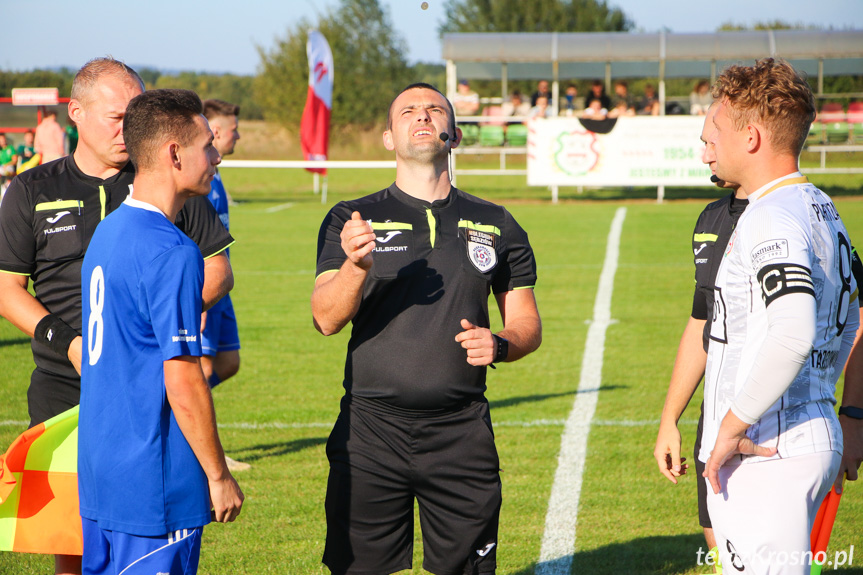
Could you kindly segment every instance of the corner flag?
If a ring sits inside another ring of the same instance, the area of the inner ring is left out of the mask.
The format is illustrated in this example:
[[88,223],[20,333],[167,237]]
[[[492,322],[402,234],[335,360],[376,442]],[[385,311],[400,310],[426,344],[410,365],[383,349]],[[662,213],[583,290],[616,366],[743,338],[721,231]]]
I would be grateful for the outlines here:
[[[307,52],[309,63],[309,75],[307,100],[301,121],[300,130],[301,146],[306,160],[327,160],[329,131],[334,71],[332,53],[325,37],[319,31],[310,31],[307,45]],[[312,172],[326,174],[326,168],[306,168]]]
[[24,432],[12,444],[4,455],[0,455],[0,551],[77,555],[82,555],[82,533],[77,482],[78,406]]

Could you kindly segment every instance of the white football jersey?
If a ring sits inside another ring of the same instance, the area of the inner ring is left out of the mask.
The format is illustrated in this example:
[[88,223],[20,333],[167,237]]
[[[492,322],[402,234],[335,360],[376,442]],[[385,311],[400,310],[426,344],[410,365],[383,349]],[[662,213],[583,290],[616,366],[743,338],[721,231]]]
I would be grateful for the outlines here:
[[[729,242],[716,279],[715,300],[706,370],[703,438],[699,459],[706,462],[714,446],[720,423],[745,384],[768,333],[767,305],[789,293],[810,293],[816,300],[816,335],[811,354],[788,389],[746,432],[756,444],[779,449],[776,458],[842,449],[841,429],[834,411],[836,382],[843,368],[842,335],[847,318],[850,299],[857,289],[851,270],[851,246],[847,232],[831,199],[797,173],[770,183],[749,197],[750,202]],[[763,457],[745,457],[746,462],[762,461]]]

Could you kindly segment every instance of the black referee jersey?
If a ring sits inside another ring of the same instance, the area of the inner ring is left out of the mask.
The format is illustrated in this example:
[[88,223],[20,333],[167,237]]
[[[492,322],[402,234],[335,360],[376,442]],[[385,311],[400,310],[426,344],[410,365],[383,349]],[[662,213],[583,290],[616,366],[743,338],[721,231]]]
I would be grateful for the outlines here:
[[[696,288],[694,293],[691,316],[696,319],[709,320],[713,315],[714,290],[717,273],[730,237],[740,216],[745,211],[749,200],[736,198],[734,192],[707,205],[700,215],[695,226],[692,240],[695,268],[695,280]],[[703,347],[706,352],[708,347],[710,321],[705,324],[703,339]]]
[[[0,271],[32,277],[36,297],[44,306],[81,334],[81,266],[86,249],[97,225],[106,215],[119,207],[131,191],[135,170],[130,162],[117,174],[105,180],[84,174],[71,155],[31,169],[13,179],[0,205]],[[233,242],[205,195],[188,200],[176,220],[176,224],[199,246],[205,258],[217,254]],[[79,377],[71,363],[45,346],[31,342],[36,366],[48,372],[75,380]]]
[[536,262],[526,234],[506,209],[452,187],[448,197],[430,204],[406,194],[394,185],[364,198],[336,204],[321,225],[318,242],[317,274],[338,270],[346,258],[339,234],[354,210],[371,223],[377,239],[373,255],[374,264],[367,279],[360,307],[354,319],[345,368],[344,385],[348,395],[373,400],[396,409],[428,412],[451,410],[483,396],[487,368],[468,365],[465,351],[454,337],[463,330],[459,322],[464,318],[481,327],[489,327],[488,294],[533,287],[536,281]]

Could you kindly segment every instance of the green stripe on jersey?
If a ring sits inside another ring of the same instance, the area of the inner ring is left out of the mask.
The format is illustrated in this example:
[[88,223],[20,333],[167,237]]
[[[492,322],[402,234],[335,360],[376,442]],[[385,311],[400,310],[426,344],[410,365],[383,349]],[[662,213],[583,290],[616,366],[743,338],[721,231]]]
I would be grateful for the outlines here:
[[491,233],[500,236],[501,234],[500,229],[493,225],[489,225],[475,224],[474,222],[466,220],[460,220],[458,224],[458,228],[466,228],[471,229],[482,232]]
[[75,208],[79,209],[83,208],[83,201],[79,200],[59,200],[57,201],[40,203],[35,206],[35,211],[46,211]]
[[436,239],[436,220],[432,211],[428,208],[426,208],[427,221],[429,226],[430,240],[431,247],[434,248]]
[[718,239],[718,235],[714,234],[703,233],[699,234],[694,234],[693,241],[698,242],[714,242]]
[[392,222],[371,222],[372,230],[412,230],[412,224],[408,223]]

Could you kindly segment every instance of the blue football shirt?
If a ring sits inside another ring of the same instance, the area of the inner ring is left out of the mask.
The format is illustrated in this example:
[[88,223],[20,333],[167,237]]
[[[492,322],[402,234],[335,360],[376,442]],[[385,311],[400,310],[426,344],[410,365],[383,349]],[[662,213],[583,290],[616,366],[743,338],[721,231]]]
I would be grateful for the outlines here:
[[200,329],[203,260],[198,247],[153,206],[131,198],[98,225],[87,250],[82,266],[83,342],[78,462],[81,515],[98,523],[101,528],[142,536],[160,535],[179,529],[203,526],[211,520],[207,478],[176,422],[166,396],[163,362],[179,356],[201,356]]

